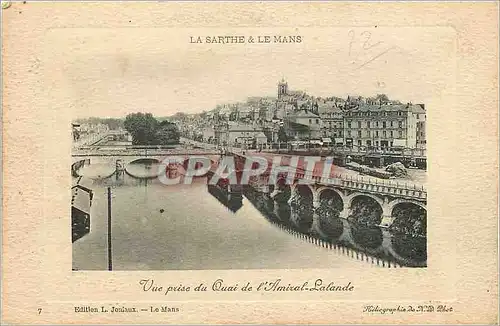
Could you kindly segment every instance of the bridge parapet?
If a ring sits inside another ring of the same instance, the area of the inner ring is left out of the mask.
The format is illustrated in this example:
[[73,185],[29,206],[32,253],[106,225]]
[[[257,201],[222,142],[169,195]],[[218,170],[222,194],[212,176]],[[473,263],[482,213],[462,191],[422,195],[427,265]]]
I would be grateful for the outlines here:
[[111,148],[102,147],[98,148],[82,148],[78,150],[74,150],[72,154],[73,157],[98,156],[141,156],[145,157],[156,156],[170,156],[175,155],[186,156],[216,155],[221,153],[219,151],[210,149],[182,149],[160,148],[153,147],[149,148]]
[[[309,171],[303,168],[298,167],[295,173],[295,179],[303,179],[317,185],[334,186],[341,188],[355,190],[368,193],[372,193],[380,195],[385,195],[421,201],[427,201],[427,192],[424,186],[414,184],[382,179],[379,180],[374,177],[367,178],[360,176],[352,176],[335,173],[330,174],[329,178],[325,178],[321,175],[323,171]],[[237,154],[233,152],[233,154],[246,159],[247,155]],[[260,177],[269,178],[269,171]]]
[[[349,147],[343,146],[345,147],[333,147],[303,148],[295,148],[294,151],[301,152],[307,152],[311,150],[318,150],[326,153],[330,152],[332,154],[355,155],[382,156],[386,156],[397,155],[402,156],[422,158],[426,158],[426,150],[417,148],[373,148],[361,147],[357,146]],[[278,148],[269,148],[264,150],[264,152],[275,153],[280,152],[284,149]]]
[[297,172],[295,176],[298,179],[303,179],[311,181],[318,185],[333,186],[337,186],[341,188],[349,189],[378,194],[391,195],[391,196],[425,201],[427,198],[427,192],[423,186],[418,186],[414,184],[403,184],[391,182],[366,179],[359,177],[353,177],[337,175],[332,176],[328,179],[324,179],[320,176],[314,176],[310,177],[304,172]]

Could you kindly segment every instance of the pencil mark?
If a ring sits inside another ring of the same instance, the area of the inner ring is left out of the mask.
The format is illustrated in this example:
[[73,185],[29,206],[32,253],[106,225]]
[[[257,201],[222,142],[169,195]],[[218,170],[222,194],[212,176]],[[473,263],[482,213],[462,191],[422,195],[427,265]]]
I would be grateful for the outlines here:
[[349,44],[349,56],[351,56],[352,46],[352,45],[354,41],[354,36],[355,34],[353,30],[349,30],[348,34],[351,38],[351,40]]
[[356,68],[355,70],[358,70],[372,62],[382,56],[387,53],[391,50],[396,48],[396,46],[392,46],[394,47],[391,47],[377,55]]
[[366,35],[366,39],[364,43],[363,44],[363,49],[367,50],[372,48],[383,43],[384,42],[380,41],[372,45],[369,45],[369,43],[371,39],[371,33],[367,31],[361,33],[362,37],[364,35]]
[[[360,33],[360,37],[357,38],[354,30],[349,30],[348,35],[351,38],[349,42],[349,58],[353,55],[352,51],[353,45],[359,41],[361,50],[355,57],[355,59],[351,62],[354,66],[361,55],[366,53],[366,51],[370,50],[385,43],[383,41],[379,41],[373,44],[371,44],[372,37],[372,33],[368,31],[364,31]],[[357,68],[358,70],[361,66]]]

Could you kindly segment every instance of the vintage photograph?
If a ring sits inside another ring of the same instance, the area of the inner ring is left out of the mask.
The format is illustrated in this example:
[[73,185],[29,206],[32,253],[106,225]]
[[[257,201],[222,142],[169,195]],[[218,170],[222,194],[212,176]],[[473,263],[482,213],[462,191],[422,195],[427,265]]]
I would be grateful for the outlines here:
[[2,324],[276,324],[496,324],[498,320],[498,97],[498,3],[255,2],[21,2],[2,3],[3,132],[2,287]]
[[[426,112],[425,98],[399,98],[391,94],[358,92],[354,83],[352,93],[344,97],[334,92],[336,88],[317,90],[311,86],[305,91],[295,87],[298,77],[269,76],[277,81],[270,88],[236,102],[216,96],[214,107],[201,110],[176,111],[169,115],[161,115],[162,110],[129,112],[123,115],[78,117],[73,120],[71,226],[73,253],[73,270],[191,270],[218,269],[371,268],[427,267]],[[201,95],[190,95],[203,104],[205,94],[200,90]]]

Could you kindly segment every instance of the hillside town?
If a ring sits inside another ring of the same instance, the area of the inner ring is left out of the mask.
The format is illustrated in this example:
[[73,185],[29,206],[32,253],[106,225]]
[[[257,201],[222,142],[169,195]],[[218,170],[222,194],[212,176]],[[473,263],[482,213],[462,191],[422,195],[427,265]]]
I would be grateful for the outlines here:
[[[425,267],[427,263],[426,237],[427,165],[425,131],[426,112],[424,104],[402,103],[383,94],[366,97],[350,95],[346,97],[316,97],[303,91],[291,90],[283,78],[277,85],[276,96],[248,97],[245,102],[221,104],[210,110],[192,114],[181,112],[168,116],[156,116],[148,112],[129,112],[124,118],[92,117],[75,119],[72,123],[73,144],[71,172],[74,183],[72,190],[72,237],[74,252],[73,269],[105,269],[104,262],[94,262],[92,248],[103,248],[99,243],[106,233],[105,227],[91,228],[91,219],[98,220],[97,224],[116,215],[114,230],[126,235],[127,242],[157,252],[149,256],[129,254],[130,246],[117,244],[114,256],[108,252],[107,269],[113,271],[113,259],[119,268],[132,269],[142,266],[152,269],[236,268],[250,266],[255,260],[234,256],[229,264],[217,260],[226,250],[202,263],[196,255],[201,249],[195,249],[188,260],[171,258],[170,251],[180,243],[175,238],[165,246],[164,237],[149,237],[152,228],[174,235],[189,224],[188,232],[196,238],[209,239],[212,232],[239,232],[242,222],[230,217],[237,213],[247,224],[261,217],[270,224],[258,222],[254,228],[259,235],[269,231],[269,242],[273,248],[277,238],[301,253],[311,249],[306,246],[297,245],[288,233],[307,239],[323,248],[355,248],[357,256],[369,254],[374,264],[385,266]],[[265,159],[264,170],[243,181],[247,161],[251,162],[253,171],[256,156]],[[289,260],[277,261],[283,255],[280,249],[269,266],[285,266]],[[127,226],[136,223],[138,215],[143,219],[132,233]],[[326,250],[319,266],[328,266],[329,256]],[[256,237],[254,232],[246,242],[258,247],[261,241],[252,243]],[[165,164],[167,158],[182,159],[176,164]],[[287,175],[274,176],[272,171],[282,169]],[[234,179],[224,174],[229,168],[234,172]],[[277,226],[285,233],[273,232],[273,226]],[[206,216],[201,223],[198,212],[203,212]],[[219,229],[221,218],[228,222]],[[181,185],[189,185],[189,192]],[[232,250],[239,244],[231,243]],[[312,169],[306,161],[314,163]]]
[[302,91],[291,90],[287,82],[283,79],[277,84],[277,97],[249,97],[246,102],[222,104],[210,111],[191,115],[179,113],[170,118],[177,123],[183,137],[217,145],[251,148],[256,149],[284,146],[293,148],[326,147],[344,147],[370,149],[404,148],[425,150],[426,146],[425,127],[426,113],[424,104],[403,103],[389,99],[385,94],[379,94],[373,97],[350,96],[346,98],[332,97],[325,98],[315,97]]

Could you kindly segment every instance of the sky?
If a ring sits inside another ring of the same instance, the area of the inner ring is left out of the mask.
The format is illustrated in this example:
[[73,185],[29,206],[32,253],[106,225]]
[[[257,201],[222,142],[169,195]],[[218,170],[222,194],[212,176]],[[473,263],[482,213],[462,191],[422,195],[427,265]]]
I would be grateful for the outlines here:
[[[454,76],[447,75],[438,68],[454,63],[454,37],[448,30],[437,30],[395,28],[379,29],[316,28],[292,29],[146,29],[85,29],[59,30],[50,35],[59,46],[46,49],[46,54],[52,59],[47,67],[53,82],[55,99],[61,95],[69,102],[74,118],[95,117],[123,117],[130,112],[150,112],[156,116],[168,116],[177,112],[194,113],[212,109],[218,104],[243,101],[250,96],[276,96],[278,81],[285,77],[291,90],[302,90],[314,96],[334,96],[345,97],[349,95],[372,96],[383,92],[390,98],[404,102],[425,103],[431,98],[440,96]],[[191,44],[191,36],[215,36],[219,35],[243,35],[247,41],[249,36],[268,35],[301,35],[302,43],[240,44]]]

